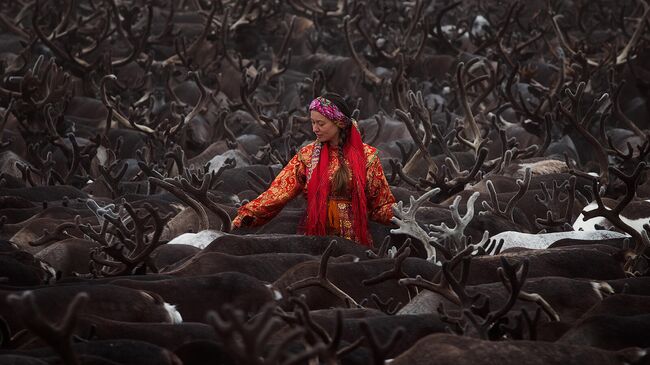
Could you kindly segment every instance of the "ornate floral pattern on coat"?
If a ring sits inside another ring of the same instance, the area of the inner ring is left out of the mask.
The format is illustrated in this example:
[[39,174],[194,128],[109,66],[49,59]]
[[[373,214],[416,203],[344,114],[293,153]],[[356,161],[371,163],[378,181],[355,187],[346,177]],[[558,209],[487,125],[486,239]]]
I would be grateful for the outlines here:
[[[251,226],[263,225],[277,215],[286,204],[302,192],[306,198],[307,194],[306,174],[311,164],[311,156],[315,143],[312,142],[299,151],[276,177],[269,188],[255,199],[240,208],[233,224],[237,226],[241,224],[241,220],[246,216],[254,217]],[[375,148],[364,143],[364,151],[367,162],[367,175],[366,194],[368,206],[369,219],[385,224],[389,224],[393,216],[392,205],[396,201],[391,192]],[[336,201],[336,205],[339,209],[338,216],[339,221],[338,227],[327,227],[330,234],[339,236],[359,242],[353,231],[351,202],[349,191],[346,197],[330,197],[331,201]],[[340,163],[337,148],[331,148],[329,157],[330,161],[328,175],[331,183],[335,172],[339,167]],[[349,182],[351,187],[351,176]]]

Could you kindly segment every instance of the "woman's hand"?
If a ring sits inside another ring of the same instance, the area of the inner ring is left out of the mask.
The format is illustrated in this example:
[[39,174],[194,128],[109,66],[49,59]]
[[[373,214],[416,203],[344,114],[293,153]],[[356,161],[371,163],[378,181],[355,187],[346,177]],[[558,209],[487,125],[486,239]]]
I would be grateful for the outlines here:
[[255,218],[251,216],[246,216],[242,218],[241,225],[242,227],[246,227],[250,226],[254,222]]
[[232,224],[232,228],[236,228],[247,227],[251,226],[255,219],[253,216],[249,216],[247,215],[245,216],[238,216],[233,220]]

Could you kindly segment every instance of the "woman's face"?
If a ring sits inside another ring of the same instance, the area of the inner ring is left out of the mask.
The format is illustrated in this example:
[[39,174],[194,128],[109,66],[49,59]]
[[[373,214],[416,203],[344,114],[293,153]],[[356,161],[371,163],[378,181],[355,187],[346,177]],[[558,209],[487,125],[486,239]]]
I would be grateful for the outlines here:
[[339,141],[340,130],[338,126],[333,122],[326,117],[321,114],[317,111],[311,111],[310,116],[312,125],[312,129],[316,136],[318,140],[322,143],[328,142],[332,145],[337,145]]

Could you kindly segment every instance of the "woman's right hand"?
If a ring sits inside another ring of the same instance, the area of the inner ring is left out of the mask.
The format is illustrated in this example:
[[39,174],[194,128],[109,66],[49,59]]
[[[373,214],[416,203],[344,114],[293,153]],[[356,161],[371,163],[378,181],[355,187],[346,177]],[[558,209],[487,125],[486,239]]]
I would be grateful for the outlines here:
[[232,225],[233,228],[249,227],[254,221],[254,217],[246,215],[247,216],[238,216],[233,220]]

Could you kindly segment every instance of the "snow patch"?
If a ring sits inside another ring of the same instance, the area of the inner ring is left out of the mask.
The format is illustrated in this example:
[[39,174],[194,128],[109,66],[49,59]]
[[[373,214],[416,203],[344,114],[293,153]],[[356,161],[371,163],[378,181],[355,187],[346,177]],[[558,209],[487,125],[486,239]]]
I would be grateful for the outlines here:
[[489,238],[498,241],[504,239],[503,251],[508,248],[519,247],[534,249],[545,249],[555,242],[563,239],[586,240],[592,240],[596,241],[600,240],[629,237],[627,235],[613,231],[601,230],[588,230],[582,231],[557,232],[540,234],[533,234],[510,231],[502,232]]
[[197,233],[185,233],[178,236],[171,240],[166,244],[183,244],[192,246],[196,247],[200,249],[204,249],[208,245],[215,239],[224,235],[224,233],[220,231],[212,230],[204,230]]

